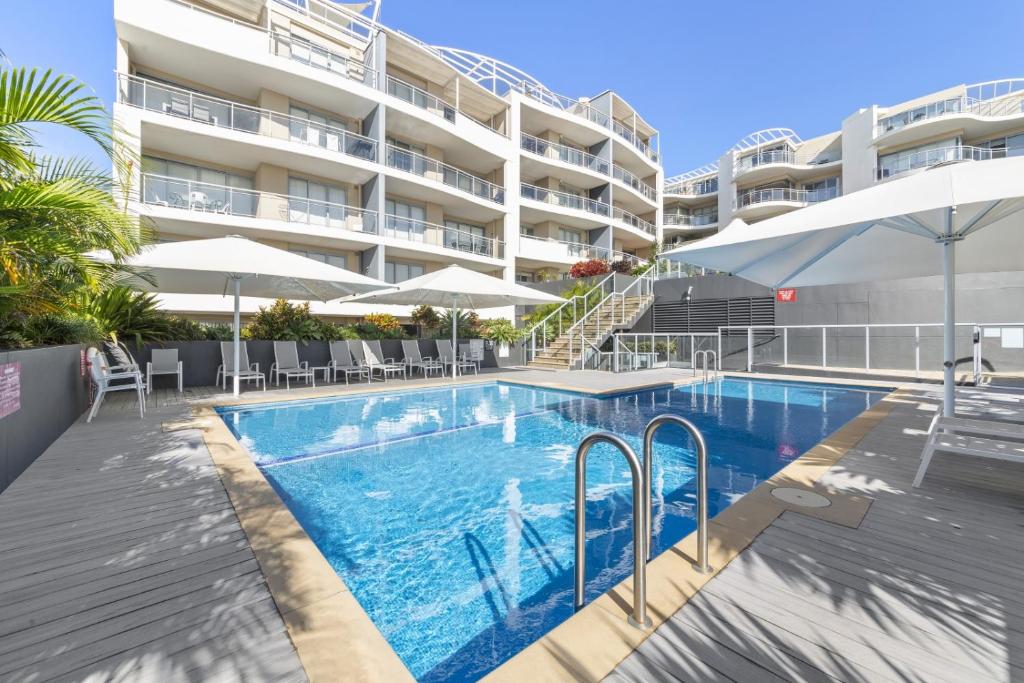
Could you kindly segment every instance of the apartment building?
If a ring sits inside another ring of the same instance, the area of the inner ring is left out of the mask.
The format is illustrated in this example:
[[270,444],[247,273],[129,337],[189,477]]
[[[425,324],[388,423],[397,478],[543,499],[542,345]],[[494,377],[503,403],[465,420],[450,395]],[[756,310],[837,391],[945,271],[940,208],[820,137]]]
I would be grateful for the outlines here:
[[666,242],[675,243],[706,236],[737,218],[752,223],[944,163],[979,161],[1024,153],[1024,79],[1010,79],[970,85],[961,85],[888,107],[872,106],[858,110],[843,121],[840,130],[805,141],[790,129],[777,128],[758,131],[741,139],[715,163],[665,180],[664,235]]
[[[610,91],[575,100],[553,93],[536,79],[504,62],[458,49],[435,47],[384,26],[358,6],[311,0],[115,0],[114,12],[117,35],[117,100],[113,108],[123,144],[141,158],[132,183],[131,206],[152,223],[161,241],[238,234],[383,280],[398,282],[454,263],[512,281],[531,282],[564,277],[573,263],[591,257],[637,262],[649,257],[660,236],[663,179],[656,132],[623,98]],[[197,315],[214,312],[216,297],[180,297],[173,309]],[[341,307],[323,312],[347,315]]]

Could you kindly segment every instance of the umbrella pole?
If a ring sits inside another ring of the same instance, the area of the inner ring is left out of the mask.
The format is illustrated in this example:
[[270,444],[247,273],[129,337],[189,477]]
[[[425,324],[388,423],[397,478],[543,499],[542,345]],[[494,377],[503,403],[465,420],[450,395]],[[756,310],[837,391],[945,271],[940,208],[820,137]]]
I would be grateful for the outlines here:
[[947,417],[955,417],[955,327],[956,323],[955,306],[955,242],[952,236],[952,215],[953,209],[951,207],[949,217],[949,232],[943,242],[944,313],[944,323],[943,404],[943,415]]
[[453,354],[452,375],[453,381],[457,376],[458,361],[457,340],[457,314],[458,310],[457,303],[457,297],[453,295],[452,306],[452,346]]
[[233,383],[233,395],[238,398],[240,391],[239,360],[240,354],[240,278],[234,277],[234,301],[233,324],[233,366],[234,370]]

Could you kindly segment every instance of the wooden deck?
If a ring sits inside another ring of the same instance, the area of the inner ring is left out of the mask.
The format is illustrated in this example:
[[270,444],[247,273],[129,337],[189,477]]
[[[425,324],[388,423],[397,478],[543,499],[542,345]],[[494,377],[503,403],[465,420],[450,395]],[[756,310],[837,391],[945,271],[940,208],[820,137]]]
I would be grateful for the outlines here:
[[[1024,681],[1024,466],[938,454],[920,490],[911,488],[928,424],[939,397],[931,390],[919,390],[898,407],[827,475],[827,482],[840,489],[872,496],[875,500],[859,529],[847,529],[788,511],[610,675],[608,681],[883,681]],[[1024,422],[1024,404],[991,391],[961,390],[958,411]]]

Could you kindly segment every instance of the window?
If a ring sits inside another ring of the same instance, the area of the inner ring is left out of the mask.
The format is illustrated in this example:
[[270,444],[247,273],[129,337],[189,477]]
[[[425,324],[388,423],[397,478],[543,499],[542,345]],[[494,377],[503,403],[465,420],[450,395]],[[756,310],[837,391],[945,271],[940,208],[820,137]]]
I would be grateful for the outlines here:
[[517,283],[525,284],[534,282],[534,278],[533,274],[529,273],[517,272],[515,277]]
[[485,239],[485,227],[461,222],[456,220],[445,219],[445,228],[444,247],[486,255],[492,255],[491,243]]
[[145,175],[143,181],[143,198],[146,203],[203,211],[208,211],[249,216],[256,215],[257,195],[253,190],[253,178],[231,173],[147,156],[142,159],[142,169]]
[[347,269],[347,259],[345,255],[337,255],[318,252],[308,251],[303,248],[289,248],[289,252],[339,268]]
[[425,207],[391,199],[386,199],[386,225],[390,236],[417,242],[423,242],[425,229]]
[[563,227],[559,227],[559,241],[568,242],[576,244],[582,244],[583,240],[580,232],[575,230],[570,229]]
[[327,148],[336,151],[345,151],[343,147],[343,134],[348,128],[346,122],[313,112],[303,108],[292,106],[289,111],[293,118],[289,125],[291,139]]
[[812,202],[830,199],[837,197],[839,193],[839,177],[831,177],[818,181],[804,184],[803,189],[808,191],[808,201]]
[[422,264],[405,263],[399,262],[385,261],[385,279],[388,283],[395,284],[423,275],[426,270]]
[[347,205],[347,193],[345,189],[299,178],[289,177],[289,221],[342,228],[346,227]]
[[955,137],[948,139],[942,140],[878,157],[878,165],[877,178],[882,179],[919,168],[924,168],[948,161],[958,160],[960,140]]
[[427,167],[426,150],[422,147],[417,146],[389,137],[385,141],[392,148],[388,150],[388,164],[395,168],[421,175],[427,174]]
[[535,236],[535,226],[525,225],[521,224],[520,229],[520,234],[527,236]]

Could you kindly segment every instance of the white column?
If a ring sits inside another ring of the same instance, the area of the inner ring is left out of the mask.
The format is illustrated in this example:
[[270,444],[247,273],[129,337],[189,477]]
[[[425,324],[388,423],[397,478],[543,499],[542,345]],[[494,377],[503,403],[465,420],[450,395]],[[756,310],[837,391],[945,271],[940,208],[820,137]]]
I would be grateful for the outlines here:
[[233,324],[233,366],[234,370],[233,385],[233,394],[235,397],[239,396],[240,390],[239,364],[240,350],[240,287],[241,279],[238,277],[233,277],[234,283],[234,301]]
[[[944,311],[944,327],[943,398],[943,414],[948,417],[955,417],[955,325],[956,321],[955,306],[955,241],[948,238],[943,244]],[[952,209],[950,209],[949,225],[950,229],[952,225]]]

